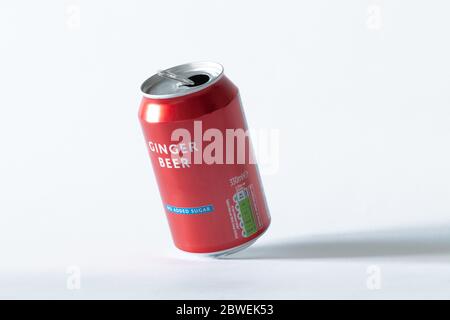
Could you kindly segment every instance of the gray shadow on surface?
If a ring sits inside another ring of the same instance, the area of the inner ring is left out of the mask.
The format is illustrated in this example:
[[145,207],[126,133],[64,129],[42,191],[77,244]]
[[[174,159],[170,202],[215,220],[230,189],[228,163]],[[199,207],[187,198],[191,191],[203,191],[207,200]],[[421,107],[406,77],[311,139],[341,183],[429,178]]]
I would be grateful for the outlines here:
[[440,225],[427,227],[383,230],[336,234],[328,234],[282,240],[276,243],[256,245],[226,258],[227,259],[318,259],[341,258],[380,257],[396,257],[442,255],[450,257],[450,225]]

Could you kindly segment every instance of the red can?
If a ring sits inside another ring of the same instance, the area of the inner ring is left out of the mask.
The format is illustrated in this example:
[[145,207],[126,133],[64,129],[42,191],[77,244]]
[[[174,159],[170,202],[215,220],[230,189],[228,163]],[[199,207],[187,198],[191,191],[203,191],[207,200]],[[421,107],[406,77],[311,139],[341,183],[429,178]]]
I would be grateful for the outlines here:
[[250,245],[265,232],[271,222],[257,166],[254,160],[245,117],[243,112],[237,87],[224,75],[223,68],[220,64],[209,62],[197,62],[180,65],[157,73],[145,81],[141,87],[144,96],[140,105],[139,116],[156,179],[175,245],[182,250],[194,253],[203,253],[215,256],[233,253]]

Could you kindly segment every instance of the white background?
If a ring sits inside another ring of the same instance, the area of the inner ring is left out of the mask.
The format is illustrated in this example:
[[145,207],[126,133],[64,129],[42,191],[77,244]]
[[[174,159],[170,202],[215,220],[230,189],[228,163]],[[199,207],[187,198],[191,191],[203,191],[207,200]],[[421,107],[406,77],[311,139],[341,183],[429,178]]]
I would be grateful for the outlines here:
[[[393,298],[450,298],[450,59],[448,1],[365,0],[263,1],[86,1],[7,1],[0,2],[0,298]],[[173,247],[137,117],[141,82],[158,69],[196,60],[219,61],[225,66],[226,74],[239,86],[250,127],[280,130],[278,172],[262,175],[273,222],[267,234],[253,247],[231,260],[202,260],[179,254]],[[71,290],[66,286],[75,269],[81,271],[81,289]]]

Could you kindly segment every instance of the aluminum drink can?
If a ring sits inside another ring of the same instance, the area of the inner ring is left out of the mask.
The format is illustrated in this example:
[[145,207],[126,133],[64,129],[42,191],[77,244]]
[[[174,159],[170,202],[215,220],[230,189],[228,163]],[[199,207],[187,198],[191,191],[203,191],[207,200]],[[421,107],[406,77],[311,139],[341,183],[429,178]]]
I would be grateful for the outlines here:
[[161,71],[146,80],[141,87],[143,97],[139,111],[139,116],[157,183],[174,242],[177,248],[189,252],[217,256],[230,254],[249,246],[266,231],[270,223],[270,217],[257,165],[254,159],[246,122],[237,88],[224,74],[221,64],[210,62],[195,62],[181,65]]

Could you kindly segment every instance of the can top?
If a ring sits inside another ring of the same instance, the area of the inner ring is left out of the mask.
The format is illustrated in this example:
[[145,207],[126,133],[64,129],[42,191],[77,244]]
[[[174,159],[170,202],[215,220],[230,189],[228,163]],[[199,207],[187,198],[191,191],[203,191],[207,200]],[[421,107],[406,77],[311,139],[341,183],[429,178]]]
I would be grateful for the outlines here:
[[213,62],[193,62],[180,65],[161,71],[147,79],[141,86],[141,90],[144,96],[153,99],[164,99],[182,96],[203,90],[219,80],[223,74],[223,67],[221,64]]

